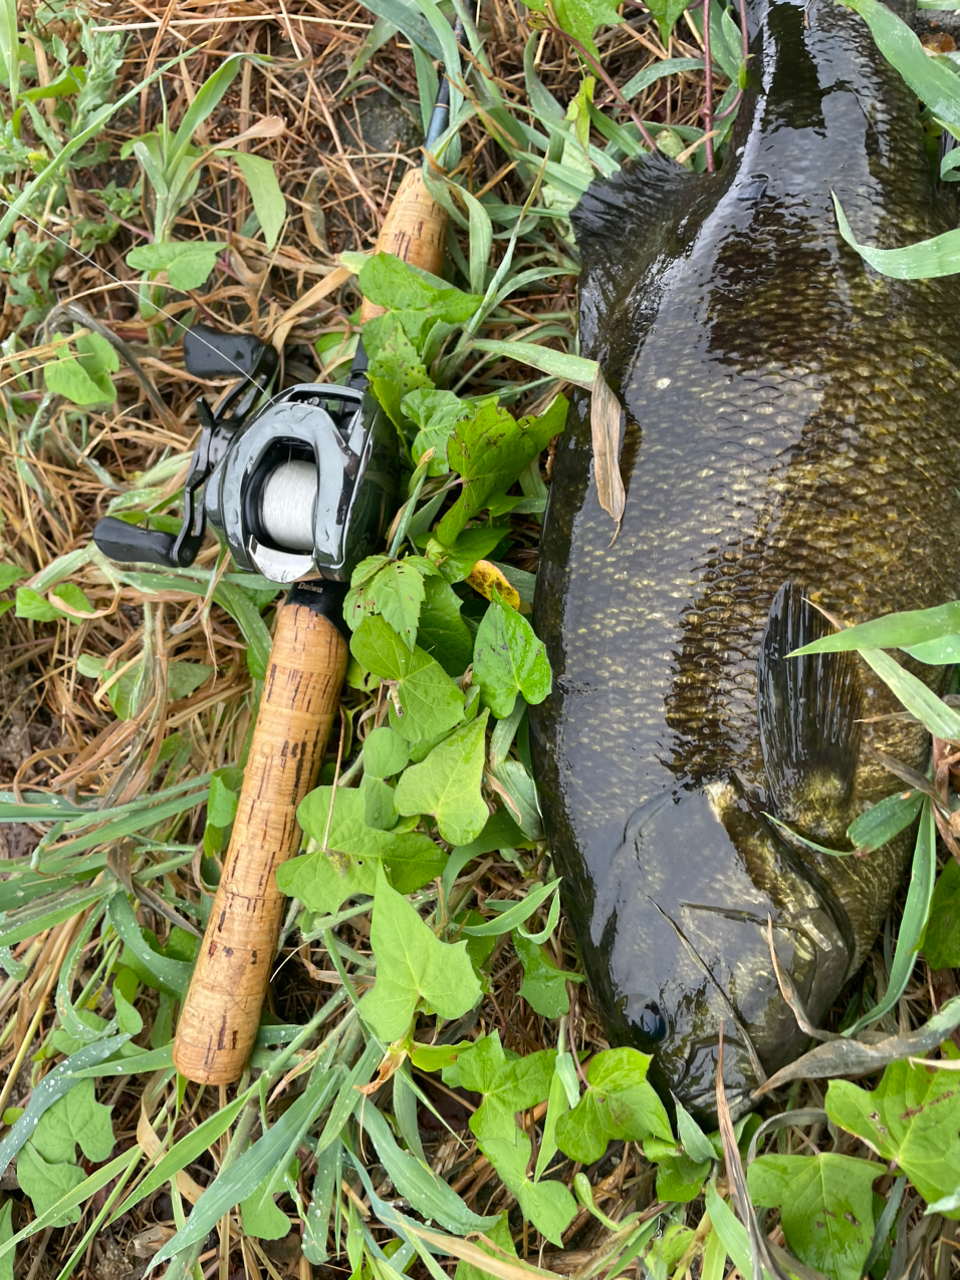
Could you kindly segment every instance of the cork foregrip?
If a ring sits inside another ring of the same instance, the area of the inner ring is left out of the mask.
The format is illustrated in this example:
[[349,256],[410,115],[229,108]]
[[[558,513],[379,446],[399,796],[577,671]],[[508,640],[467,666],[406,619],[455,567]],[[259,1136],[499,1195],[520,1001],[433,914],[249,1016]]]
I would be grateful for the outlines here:
[[[442,274],[446,228],[446,214],[442,207],[435,202],[427,189],[421,169],[410,169],[403,179],[378,235],[377,252],[389,253],[412,265],[435,275]],[[362,323],[383,314],[385,309],[365,299],[361,312]]]
[[334,625],[307,605],[291,602],[281,608],[231,839],[197,963],[177,1028],[172,1058],[179,1072],[196,1083],[225,1084],[237,1080],[252,1050],[274,956],[284,898],[276,886],[275,868],[298,851],[302,835],[296,820],[297,805],[314,785],[337,707],[347,662],[347,645]]

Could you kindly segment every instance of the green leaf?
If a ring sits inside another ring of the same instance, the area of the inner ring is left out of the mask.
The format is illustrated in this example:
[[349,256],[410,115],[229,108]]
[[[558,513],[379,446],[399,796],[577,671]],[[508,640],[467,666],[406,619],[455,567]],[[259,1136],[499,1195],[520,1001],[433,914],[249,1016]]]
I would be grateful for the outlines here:
[[[80,1185],[86,1179],[83,1169],[71,1162],[47,1162],[31,1143],[27,1143],[19,1154],[17,1162],[17,1180],[22,1191],[31,1198],[37,1216],[44,1214],[62,1197]],[[79,1222],[82,1209],[78,1206],[66,1211],[51,1222],[51,1226],[60,1227]]]
[[473,656],[474,638],[461,616],[462,602],[449,583],[441,578],[425,579],[425,596],[420,615],[417,643],[427,653],[438,661],[446,673],[455,679],[463,675]]
[[[901,1061],[887,1067],[877,1088],[871,1092],[846,1081],[831,1080],[824,1105],[830,1120],[867,1141],[884,1160],[894,1160],[929,1203],[954,1192],[960,1185],[960,1144],[955,1140],[960,1127],[960,1075],[955,1071]],[[954,1208],[946,1213],[950,1218],[960,1218],[960,1209]]]
[[785,1155],[762,1155],[748,1167],[748,1186],[752,1202],[758,1207],[780,1207],[781,1223],[788,1246],[800,1260],[828,1274],[832,1280],[860,1280],[875,1230],[872,1183],[885,1172],[884,1165],[828,1152],[813,1156]]
[[513,931],[514,945],[524,970],[524,978],[518,992],[539,1015],[551,1018],[559,1018],[569,1012],[569,1000],[566,987],[567,980],[582,980],[580,975],[569,974],[559,969],[548,956],[545,948],[527,939],[518,931]]
[[286,218],[286,202],[277,179],[273,163],[265,157],[245,152],[231,152],[247,184],[258,220],[262,229],[268,250],[274,250]]
[[698,1163],[691,1159],[686,1153],[681,1151],[677,1156],[664,1156],[657,1161],[656,1193],[659,1200],[670,1202],[689,1203],[701,1194],[704,1182],[711,1168],[712,1160]]
[[364,620],[353,634],[350,647],[355,658],[376,676],[395,681],[399,710],[391,705],[391,726],[408,741],[416,742],[443,734],[463,718],[463,694],[437,662],[416,646],[411,653],[398,635],[382,617],[372,617]]
[[418,428],[412,447],[413,460],[418,464],[428,449],[434,449],[434,454],[428,465],[428,476],[438,476],[448,473],[447,448],[449,437],[457,421],[471,412],[470,405],[453,392],[446,390],[433,390],[417,389],[404,397],[401,406],[403,411]]
[[185,661],[173,661],[167,665],[167,701],[174,701],[188,697],[205,683],[214,674],[214,667],[207,664]]
[[[364,794],[357,789],[323,786],[308,794],[298,807],[298,821],[305,832],[321,845],[327,835],[327,848],[292,859],[277,869],[277,883],[283,892],[302,901],[309,910],[333,915],[351,896],[374,893],[378,871],[384,862],[388,866],[394,885],[399,892],[413,892],[442,872],[447,857],[428,836],[416,832],[396,833],[369,826],[365,820]],[[331,798],[333,802],[333,815],[327,830]]]
[[369,356],[368,378],[376,397],[393,423],[402,430],[406,427],[401,405],[407,394],[418,389],[433,389],[434,385],[416,347],[404,330],[397,316],[389,314],[369,320],[364,327],[364,344]]
[[289,1233],[292,1225],[289,1217],[276,1205],[274,1184],[275,1180],[275,1171],[271,1171],[256,1190],[240,1202],[241,1215],[245,1233],[256,1238],[268,1240],[277,1240],[285,1238]]
[[185,242],[164,242],[138,246],[127,252],[126,263],[135,270],[149,272],[166,271],[171,287],[187,291],[200,288],[207,280],[214,268],[219,254],[229,247],[226,243],[213,241],[189,241]]
[[363,751],[364,773],[378,779],[388,778],[400,772],[409,761],[409,747],[406,741],[391,728],[384,726],[372,730],[364,740]]
[[[623,20],[613,0],[551,0],[550,8],[561,28],[576,39],[595,57],[599,57],[599,52],[593,38],[594,33],[600,25],[616,25]],[[531,10],[544,14],[548,13],[546,0],[527,0],[527,5]],[[661,34],[665,43],[673,22],[664,30],[661,22]],[[648,6],[657,17],[656,0]],[[686,5],[680,4],[678,15]]]
[[675,1099],[676,1114],[678,1135],[686,1153],[696,1162],[710,1162],[715,1158],[716,1154],[710,1141],[697,1123],[679,1100]]
[[17,616],[33,617],[39,620],[48,621],[60,617],[72,619],[74,613],[89,614],[94,613],[94,606],[80,587],[71,582],[61,582],[51,589],[47,598],[28,588],[17,588]]
[[454,584],[466,579],[478,561],[488,556],[509,533],[509,525],[484,525],[467,528],[458,534],[452,545],[446,546],[433,537],[428,539],[426,550],[428,556],[449,584]]
[[89,1161],[101,1162],[110,1158],[115,1141],[110,1117],[111,1108],[96,1101],[94,1082],[91,1078],[80,1081],[65,1095],[57,1100],[41,1118],[32,1139],[33,1144],[46,1161],[53,1163],[76,1160],[77,1143]]
[[[523,1215],[549,1240],[559,1248],[563,1244],[562,1235],[572,1221],[577,1211],[576,1201],[568,1188],[562,1182],[550,1179],[535,1181],[527,1178],[514,1189]],[[525,1139],[529,1148],[529,1139]]]
[[465,942],[446,944],[438,939],[407,900],[389,886],[382,869],[378,867],[371,928],[371,946],[378,964],[375,986],[361,1001],[360,1013],[383,1041],[393,1041],[405,1033],[421,1000],[442,1018],[454,1019],[466,1013],[480,998],[481,988],[467,954]]
[[24,571],[17,566],[13,565],[0,564],[0,591],[6,590],[25,576]]
[[503,490],[517,479],[530,460],[537,455],[562,428],[566,417],[567,400],[559,395],[543,415],[516,420],[492,398],[476,403],[474,416],[458,423],[450,437],[448,455],[451,467],[463,477],[463,491],[455,504],[437,525],[437,537],[442,544],[449,546],[471,517],[481,510],[490,496]]
[[235,768],[225,768],[214,771],[210,781],[207,803],[207,822],[216,827],[224,828],[230,826],[233,822],[238,804],[239,790],[242,783],[242,772]]
[[930,915],[922,945],[923,952],[930,967],[935,970],[952,968],[960,966],[960,867],[954,858],[949,858],[937,880],[932,899]]
[[490,814],[480,792],[484,763],[484,737],[487,715],[485,711],[480,717],[457,730],[433,749],[421,763],[408,767],[398,782],[395,802],[399,813],[406,815],[430,814],[435,817],[441,837],[452,845],[465,845],[478,838]]
[[425,596],[425,574],[435,575],[439,572],[426,558],[417,556],[389,562],[378,572],[369,585],[368,592],[374,607],[402,638],[412,652],[415,647],[420,610]]
[[116,393],[110,374],[119,369],[119,356],[109,341],[99,333],[78,331],[73,340],[77,355],[72,357],[67,340],[55,340],[57,360],[44,366],[44,380],[48,390],[55,394],[59,394],[81,406],[114,402]]
[[515,1113],[545,1100],[549,1095],[554,1076],[555,1050],[539,1051],[522,1058],[505,1055],[498,1033],[494,1032],[478,1041],[442,1071],[444,1082],[482,1093],[485,1099],[470,1120],[470,1127],[483,1151],[505,1184],[516,1196],[526,1217],[547,1237],[556,1243],[575,1214],[575,1203],[568,1189],[559,1182],[531,1180],[526,1174],[532,1152],[530,1138],[516,1123]]
[[601,1157],[611,1139],[639,1141],[650,1135],[672,1140],[672,1133],[665,1109],[656,1092],[646,1079],[650,1057],[630,1048],[605,1050],[595,1055],[587,1069],[588,1088],[574,1109],[557,1122],[556,1141],[568,1157],[590,1164]]
[[505,605],[496,592],[478,628],[475,644],[474,675],[484,700],[497,718],[504,719],[512,713],[518,691],[529,704],[539,704],[550,693],[552,678],[544,644],[535,634],[529,623],[515,610]]
[[418,268],[391,254],[380,252],[368,259],[359,273],[358,282],[365,297],[372,303],[400,313],[427,313],[433,318],[452,324],[463,324],[472,317],[483,301],[482,296],[466,293],[450,285],[440,278]]

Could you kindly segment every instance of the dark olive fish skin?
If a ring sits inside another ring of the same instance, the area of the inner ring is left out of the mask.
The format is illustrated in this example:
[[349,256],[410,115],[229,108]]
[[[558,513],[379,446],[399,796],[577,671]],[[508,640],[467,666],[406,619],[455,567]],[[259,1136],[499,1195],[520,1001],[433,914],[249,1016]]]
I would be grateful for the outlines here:
[[829,0],[787,1],[752,13],[754,88],[743,103],[731,158],[720,175],[696,177],[655,156],[589,189],[574,216],[583,261],[581,325],[583,354],[598,358],[627,413],[621,465],[628,496],[619,536],[596,500],[585,399],[576,406],[556,458],[540,556],[534,619],[555,671],[554,693],[531,713],[533,758],[545,823],[588,979],[612,1040],[655,1052],[655,1079],[696,1113],[714,1113],[718,1031],[723,1022],[725,1086],[735,1115],[749,1109],[756,1082],[802,1051],[807,1039],[781,993],[771,959],[768,918],[777,959],[812,1022],[821,1018],[870,948],[906,867],[911,837],[866,858],[827,858],[782,835],[769,813],[821,844],[843,848],[851,819],[898,785],[866,749],[873,745],[923,770],[930,744],[920,727],[860,720],[896,709],[884,688],[858,656],[785,660],[788,651],[830,629],[810,599],[850,624],[895,609],[928,607],[960,595],[960,435],[955,427],[960,291],[956,278],[907,283],[881,278],[839,239],[830,193],[835,190],[860,241],[892,248],[948,229],[931,177],[914,96],[878,53],[862,19]]

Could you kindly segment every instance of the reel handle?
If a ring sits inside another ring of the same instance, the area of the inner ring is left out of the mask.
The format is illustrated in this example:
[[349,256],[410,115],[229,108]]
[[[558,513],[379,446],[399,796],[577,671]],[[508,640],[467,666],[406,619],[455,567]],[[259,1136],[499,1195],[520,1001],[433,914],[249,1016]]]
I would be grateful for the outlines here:
[[93,532],[93,538],[99,550],[108,558],[119,563],[150,563],[167,567],[184,567],[192,564],[199,550],[201,537],[192,537],[182,531],[178,534],[165,533],[129,523],[116,517],[105,516],[98,521]]
[[313,582],[294,587],[278,614],[277,626],[230,842],[199,955],[177,1026],[172,1057],[179,1073],[198,1084],[228,1084],[238,1079],[253,1048],[272,966],[285,898],[276,885],[275,868],[299,851],[302,835],[296,820],[297,805],[314,786],[338,704],[348,658],[347,643],[333,618],[340,620],[344,588],[337,584]]

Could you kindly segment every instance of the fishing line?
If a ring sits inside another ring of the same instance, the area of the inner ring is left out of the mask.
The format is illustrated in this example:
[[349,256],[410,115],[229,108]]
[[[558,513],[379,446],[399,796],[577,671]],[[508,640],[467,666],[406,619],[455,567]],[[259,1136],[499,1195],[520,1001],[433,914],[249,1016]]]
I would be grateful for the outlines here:
[[[35,218],[21,211],[17,216],[29,223],[49,238],[59,244],[135,297],[139,298],[140,290],[138,286],[120,278],[99,263],[90,255],[73,245],[63,237],[46,227]],[[234,368],[241,378],[255,386],[260,386],[242,367],[217,348],[200,334],[195,334],[197,340],[204,346]],[[185,333],[189,331],[190,326],[181,321],[164,307],[151,303],[156,312]],[[171,285],[167,285],[175,292],[192,301],[190,293]],[[15,205],[0,195],[0,204],[12,210]]]

